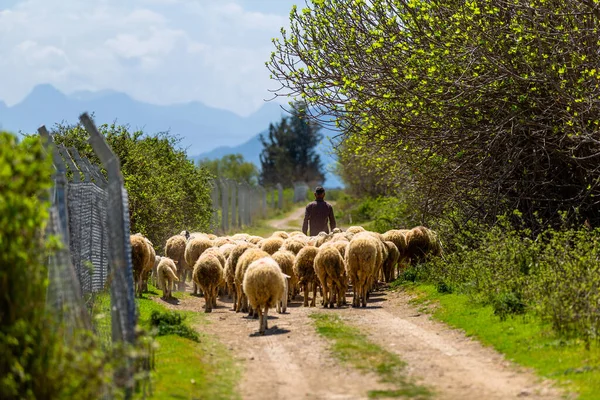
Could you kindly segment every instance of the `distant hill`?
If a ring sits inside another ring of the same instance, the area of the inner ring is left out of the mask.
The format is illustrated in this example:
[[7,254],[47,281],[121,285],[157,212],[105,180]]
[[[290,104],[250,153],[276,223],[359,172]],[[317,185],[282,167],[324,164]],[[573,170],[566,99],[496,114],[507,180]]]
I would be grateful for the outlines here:
[[[49,129],[57,123],[75,123],[82,112],[94,113],[95,120],[98,124],[115,122],[119,124],[128,125],[135,130],[139,129],[149,134],[160,132],[169,131],[182,139],[180,144],[187,152],[191,159],[212,158],[219,158],[226,154],[241,153],[246,160],[253,162],[260,168],[259,156],[262,146],[258,139],[258,132],[265,132],[268,128],[269,124],[280,121],[284,112],[278,104],[271,102],[267,103],[249,117],[242,117],[230,111],[210,107],[198,102],[168,105],[155,105],[138,101],[123,93],[107,90],[94,92],[81,91],[70,94],[64,94],[51,85],[46,84],[36,86],[22,102],[9,107],[0,99],[0,128],[14,132],[34,133],[40,125],[46,125]],[[318,148],[325,165],[333,160],[327,153],[328,141]],[[330,187],[342,186],[338,178],[329,172],[325,184]]]
[[11,107],[7,107],[4,103],[0,101],[0,128],[10,131],[31,133],[44,123],[49,128],[59,122],[75,123],[82,112],[86,111],[94,114],[97,123],[112,123],[127,124],[134,129],[140,129],[151,134],[168,130],[182,138],[182,146],[188,150],[188,154],[195,154],[208,151],[220,146],[233,146],[248,140],[259,132],[268,128],[269,123],[280,120],[283,112],[278,104],[267,103],[255,113],[247,117],[242,117],[229,111],[210,107],[197,102],[169,105],[155,105],[137,101],[125,94],[113,91],[104,91],[94,92],[82,91],[67,95],[50,85],[37,85],[23,101]]

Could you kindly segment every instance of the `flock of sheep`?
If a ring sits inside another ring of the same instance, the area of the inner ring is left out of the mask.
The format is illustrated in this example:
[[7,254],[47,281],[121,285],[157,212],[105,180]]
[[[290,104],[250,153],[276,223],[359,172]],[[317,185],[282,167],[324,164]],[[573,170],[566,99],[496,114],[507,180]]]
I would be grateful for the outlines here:
[[331,233],[322,232],[317,236],[309,237],[298,231],[291,232],[277,231],[267,238],[245,234],[221,237],[210,234],[182,232],[168,239],[165,246],[165,257],[157,256],[150,241],[140,234],[130,235],[136,294],[141,295],[151,274],[163,294],[163,299],[170,299],[172,290],[176,284],[181,291],[185,291],[185,281],[190,278],[194,285],[194,294],[201,290],[205,298],[205,312],[212,312],[220,289],[233,297],[233,309],[237,312],[248,312],[259,318],[259,333],[264,334],[267,327],[267,316],[269,308],[276,307],[278,312],[285,312],[288,302],[302,292],[305,306],[316,306],[317,288],[321,288],[323,307],[339,307],[346,303],[346,293],[351,285],[353,294],[352,307],[366,307],[370,292],[379,281],[391,282],[407,264],[421,260],[428,255],[441,255],[440,241],[432,230],[421,226],[408,230],[391,230],[383,234],[367,231],[359,226],[353,226],[344,231],[336,229]]

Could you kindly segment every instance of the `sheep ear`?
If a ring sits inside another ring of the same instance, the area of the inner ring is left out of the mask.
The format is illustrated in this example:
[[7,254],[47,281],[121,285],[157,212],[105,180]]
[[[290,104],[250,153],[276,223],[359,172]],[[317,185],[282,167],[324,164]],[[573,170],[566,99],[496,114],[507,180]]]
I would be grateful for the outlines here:
[[289,279],[291,277],[289,275],[282,273],[282,274],[284,277],[285,278]]
[[178,265],[178,262],[180,261],[174,261],[173,260],[174,264]]

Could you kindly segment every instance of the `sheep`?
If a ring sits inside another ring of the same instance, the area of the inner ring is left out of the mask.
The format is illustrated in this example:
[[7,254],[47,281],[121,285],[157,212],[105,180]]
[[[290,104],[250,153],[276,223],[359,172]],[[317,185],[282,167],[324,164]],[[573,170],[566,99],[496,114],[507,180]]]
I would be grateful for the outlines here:
[[[211,254],[218,258],[222,268],[224,269],[226,265],[226,259],[223,254],[219,247],[211,247],[207,249],[201,254]],[[221,288],[226,286],[225,276],[223,273],[223,278],[221,282],[220,281],[218,287]],[[217,307],[216,306],[216,298],[213,298],[214,302],[213,306]],[[196,292],[196,287],[194,287],[194,295]]]
[[187,241],[186,236],[181,234],[170,237],[167,241],[165,247],[165,256],[173,260],[177,266],[177,271],[179,283],[179,290],[184,292],[185,288],[185,280],[186,272],[189,267],[185,259],[185,252]]
[[256,248],[252,248],[245,251],[239,258],[235,270],[235,282],[237,298],[236,308],[236,312],[244,312],[248,311],[247,302],[247,298],[243,290],[243,280],[247,269],[251,263],[261,258],[271,256],[263,250]]
[[384,242],[388,249],[388,254],[384,262],[383,269],[383,273],[385,282],[391,282],[394,278],[394,267],[399,260],[400,256],[400,251],[399,253],[397,246],[393,242],[389,241]]
[[295,260],[293,270],[297,277],[299,285],[303,288],[304,298],[303,306],[309,306],[308,300],[309,284],[312,284],[313,290],[313,298],[311,304],[313,308],[316,304],[317,278],[314,268],[314,260],[318,251],[318,247],[307,245],[298,254]]
[[317,235],[315,244],[316,248],[321,246],[325,243],[331,240],[333,236],[333,234],[329,234],[325,232],[321,232]]
[[249,302],[253,309],[257,310],[259,319],[259,332],[262,336],[267,329],[268,309],[276,305],[278,300],[282,298],[285,288],[285,280],[284,276],[276,262],[271,257],[264,257],[253,261],[248,267],[243,279],[243,290],[246,294]]
[[346,251],[348,247],[349,243],[349,241],[345,240],[338,240],[340,241],[336,241],[332,242],[332,246],[333,244],[338,250],[343,258],[345,257]]
[[161,256],[156,255],[155,258],[151,274],[151,279],[153,284],[156,286],[158,285],[158,280],[157,269],[158,265],[163,257]]
[[250,237],[250,235],[245,233],[238,233],[231,236],[231,238],[235,241],[243,240],[244,241],[248,241],[248,240]]
[[237,243],[233,242],[235,243],[228,243],[221,246],[219,248],[226,260],[228,258],[231,253],[231,252],[237,245]]
[[288,250],[297,255],[300,250],[307,244],[305,243],[297,237],[291,237],[287,239],[285,239],[283,244],[280,250]]
[[130,235],[130,239],[132,262],[132,266],[136,291],[136,294],[142,297],[143,281],[143,276],[147,267],[152,265],[151,253],[146,240],[141,234]]
[[158,287],[163,290],[163,294],[162,299],[165,300],[172,298],[171,291],[175,281],[176,282],[179,280],[177,276],[177,268],[173,260],[169,258],[165,257],[161,257],[160,261],[157,268]]
[[288,233],[289,237],[303,236],[307,236],[301,231],[293,231]]
[[327,243],[320,247],[314,261],[314,270],[320,281],[323,292],[323,304],[326,309],[328,306],[333,309],[334,298],[337,298],[337,306],[341,307],[342,300],[345,296],[345,286],[343,282],[345,271],[345,264],[340,253],[332,243]]
[[406,235],[407,249],[407,256],[412,264],[417,263],[425,259],[425,257],[429,254],[436,256],[441,255],[441,247],[436,233],[428,228],[421,226],[413,227]]
[[377,239],[370,235],[361,234],[353,237],[348,246],[346,254],[346,270],[349,279],[353,286],[353,307],[359,307],[362,301],[362,307],[366,307],[367,295],[369,279],[376,269],[378,254],[378,250]]
[[228,258],[227,259],[224,273],[227,287],[230,292],[233,293],[233,311],[237,310],[237,294],[235,281],[236,269],[238,261],[241,255],[248,249],[253,248],[253,244],[246,242],[237,245],[232,250]]
[[289,276],[288,289],[290,291],[286,291],[290,300],[294,297],[296,289],[298,283],[298,279],[293,270],[294,261],[296,256],[291,251],[283,250],[279,250],[271,256],[278,264],[283,273]]
[[211,312],[213,307],[216,307],[216,301],[218,286],[223,281],[223,269],[219,260],[214,254],[208,253],[200,256],[194,265],[194,267],[192,275],[194,283],[203,291],[205,298],[205,312],[207,313]]
[[154,267],[154,263],[156,255],[152,242],[148,238],[144,237],[141,233],[136,233],[136,235],[143,237],[146,243],[150,256],[147,261],[148,262],[144,267],[141,278],[142,280],[142,291],[147,293],[148,289],[148,279]]
[[213,246],[216,247],[220,247],[225,244],[232,243],[234,243],[234,240],[228,237],[219,237],[213,240]]
[[273,236],[266,239],[264,239],[260,242],[259,243],[260,248],[270,254],[272,254],[279,250],[282,246],[284,242],[284,239],[278,236]]
[[365,232],[367,230],[361,226],[350,226],[346,231],[347,233],[356,234],[361,232]]
[[337,234],[342,233],[342,230],[338,227],[334,228],[331,232],[333,234]]
[[283,239],[285,239],[289,238],[290,235],[287,232],[283,231],[276,231],[272,233],[271,237],[279,237]]
[[259,236],[250,236],[247,241],[254,244],[258,244],[263,238]]
[[[196,262],[205,250],[212,247],[212,241],[206,236],[202,235],[202,236],[195,237],[189,240],[185,248],[185,259],[186,265],[191,267],[195,265]],[[197,294],[197,286],[194,286],[194,294]]]
[[407,262],[408,256],[406,234],[410,231],[403,229],[398,229],[394,230],[390,230],[384,233],[383,236],[385,241],[389,241],[394,243],[399,253],[397,274],[399,275],[402,266]]

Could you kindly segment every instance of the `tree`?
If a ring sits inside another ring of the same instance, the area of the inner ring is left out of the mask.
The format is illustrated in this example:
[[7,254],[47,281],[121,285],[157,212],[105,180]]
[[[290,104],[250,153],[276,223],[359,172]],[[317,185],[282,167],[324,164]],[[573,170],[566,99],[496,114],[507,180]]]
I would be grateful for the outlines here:
[[198,166],[203,167],[215,176],[230,179],[247,183],[251,185],[257,185],[259,173],[257,168],[253,163],[245,161],[243,155],[239,154],[228,154],[219,159],[212,160],[208,159],[198,160]]
[[261,166],[260,182],[264,185],[274,185],[278,183],[288,187],[294,182],[299,181],[310,183],[322,183],[324,179],[323,167],[320,158],[315,149],[323,137],[319,132],[319,126],[307,118],[307,111],[304,103],[297,103],[293,105],[290,117],[283,117],[279,124],[269,125],[268,141],[261,133],[260,138],[263,148],[260,156]]
[[545,222],[559,222],[559,211],[567,211],[573,221],[587,218],[595,225],[600,224],[600,100],[600,71],[598,67],[600,12],[595,2],[551,0],[479,0],[470,2],[415,0],[408,2],[396,0],[316,0],[301,11],[294,8],[290,14],[291,32],[282,31],[282,38],[274,40],[275,50],[267,64],[274,78],[283,85],[276,94],[298,96],[311,105],[310,109],[335,116],[347,139],[343,152],[360,156],[366,170],[387,170],[389,180],[400,188],[412,191],[425,214],[445,215],[448,210],[460,210],[462,216],[492,221],[497,214],[517,208],[532,226],[538,218]]

